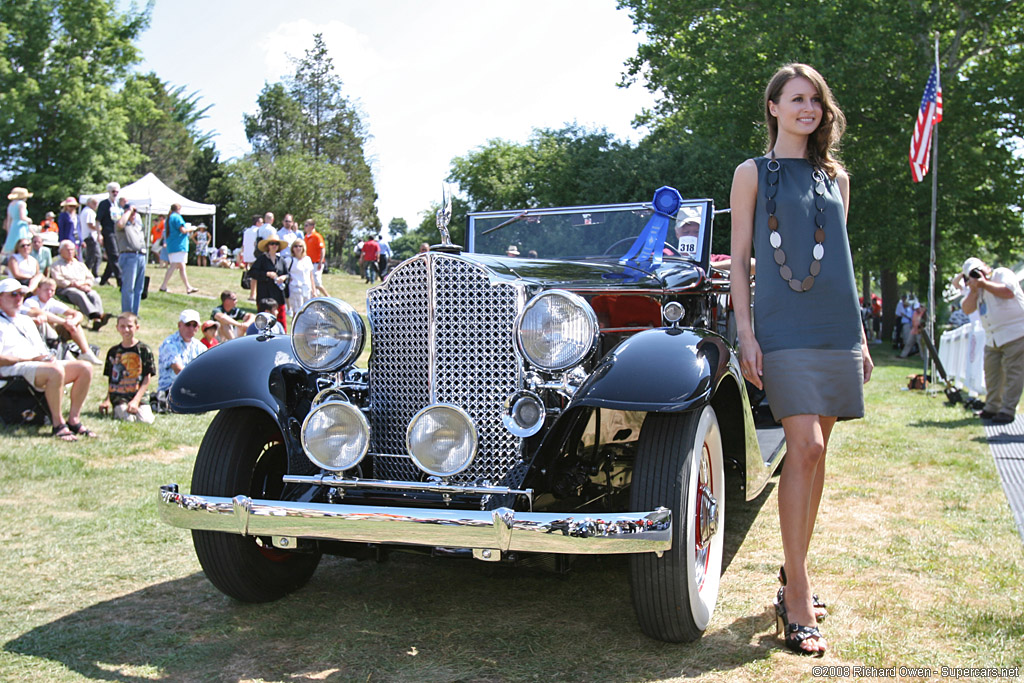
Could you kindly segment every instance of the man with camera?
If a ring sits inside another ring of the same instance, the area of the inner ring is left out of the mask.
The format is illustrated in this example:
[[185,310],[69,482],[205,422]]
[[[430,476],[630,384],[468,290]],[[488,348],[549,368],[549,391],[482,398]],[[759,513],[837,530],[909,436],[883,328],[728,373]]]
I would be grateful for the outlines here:
[[986,404],[977,416],[997,424],[1007,424],[1015,421],[1016,407],[1024,388],[1024,293],[1013,270],[1001,267],[993,269],[979,259],[972,257],[964,262],[962,269],[969,290],[962,304],[962,311],[969,315],[977,310],[986,333],[984,368],[986,388]]

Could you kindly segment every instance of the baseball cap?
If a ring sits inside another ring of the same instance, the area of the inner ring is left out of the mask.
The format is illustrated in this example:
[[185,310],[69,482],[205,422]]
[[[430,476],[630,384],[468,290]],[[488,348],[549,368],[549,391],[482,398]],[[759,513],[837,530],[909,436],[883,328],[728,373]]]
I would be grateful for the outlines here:
[[204,331],[212,327],[214,328],[217,327],[217,323],[212,320],[208,320],[203,322],[200,328]]
[[4,278],[0,283],[0,293],[8,293],[20,291],[23,292],[27,292],[28,288],[23,285],[17,280],[13,278]]
[[970,271],[976,268],[984,268],[984,262],[975,257],[970,257],[963,263],[962,272],[965,277],[969,277]]
[[184,323],[194,322],[198,324],[200,323],[200,317],[197,311],[190,309],[184,309],[181,313],[179,317],[179,322]]

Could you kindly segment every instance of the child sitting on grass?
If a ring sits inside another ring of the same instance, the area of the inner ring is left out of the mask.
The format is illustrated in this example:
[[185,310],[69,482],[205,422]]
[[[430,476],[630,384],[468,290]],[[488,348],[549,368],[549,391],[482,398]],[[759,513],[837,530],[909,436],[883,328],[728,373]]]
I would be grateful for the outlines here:
[[144,400],[151,378],[157,373],[153,353],[149,347],[137,339],[135,335],[139,328],[138,317],[130,312],[123,312],[117,319],[116,329],[121,334],[122,342],[107,351],[104,373],[109,379],[108,397],[99,405],[100,414],[107,413],[113,404],[113,414],[116,419],[133,422],[138,421],[150,424],[156,420],[150,405]]
[[218,323],[212,320],[208,320],[202,324],[202,337],[199,341],[208,349],[220,343],[217,337]]

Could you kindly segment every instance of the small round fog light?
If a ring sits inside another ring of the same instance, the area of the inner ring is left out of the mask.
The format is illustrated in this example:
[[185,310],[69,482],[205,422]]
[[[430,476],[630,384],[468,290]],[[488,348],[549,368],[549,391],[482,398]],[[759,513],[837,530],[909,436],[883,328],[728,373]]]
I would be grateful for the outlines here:
[[664,304],[662,311],[664,320],[670,324],[676,324],[682,319],[684,312],[684,307],[678,301],[672,301]]
[[273,324],[277,321],[270,313],[264,312],[259,312],[255,318],[254,325],[261,334],[267,334],[271,332]]
[[519,437],[528,437],[537,433],[543,425],[546,415],[545,405],[535,393],[528,391],[519,391],[507,397],[504,404],[503,423],[512,434]]
[[420,410],[412,419],[407,431],[407,448],[415,464],[426,473],[443,477],[452,476],[466,469],[472,462],[477,452],[478,438],[474,424],[468,414],[456,405],[436,404]]
[[328,400],[311,411],[304,421],[301,430],[301,440],[304,451],[311,462],[324,469],[335,471],[343,471],[355,466],[365,455],[368,449],[370,430],[368,422],[361,412],[350,403],[338,400]]

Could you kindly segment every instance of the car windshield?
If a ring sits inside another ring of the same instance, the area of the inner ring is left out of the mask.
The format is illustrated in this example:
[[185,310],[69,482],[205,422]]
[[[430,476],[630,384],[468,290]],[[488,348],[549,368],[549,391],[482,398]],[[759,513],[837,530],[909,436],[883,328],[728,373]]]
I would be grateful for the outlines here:
[[[520,258],[563,259],[580,260],[598,257],[620,258],[626,255],[653,215],[649,204],[636,204],[474,213],[469,215],[469,250],[473,252]],[[670,221],[666,236],[664,256],[682,256],[700,262],[705,261],[710,243],[710,223],[712,211],[710,200],[685,200],[677,213]]]

